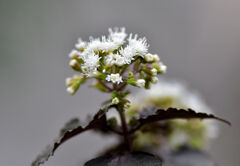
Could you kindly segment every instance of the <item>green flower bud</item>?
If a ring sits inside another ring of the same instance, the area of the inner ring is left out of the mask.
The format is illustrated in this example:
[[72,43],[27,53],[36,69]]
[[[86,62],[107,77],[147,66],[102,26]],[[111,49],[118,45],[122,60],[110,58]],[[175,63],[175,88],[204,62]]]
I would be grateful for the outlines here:
[[112,104],[118,104],[119,103],[119,99],[116,97],[112,99]]

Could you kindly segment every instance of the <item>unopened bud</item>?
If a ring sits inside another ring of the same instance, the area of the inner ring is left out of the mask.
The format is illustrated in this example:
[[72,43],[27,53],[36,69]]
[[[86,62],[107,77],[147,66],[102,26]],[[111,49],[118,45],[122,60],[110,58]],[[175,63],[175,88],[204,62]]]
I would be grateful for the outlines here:
[[65,90],[70,94],[73,95],[74,93],[75,92],[73,87],[71,87],[73,86],[69,87]]
[[145,55],[144,59],[148,62],[153,62],[154,60],[154,56],[151,54],[149,53]]
[[158,78],[156,77],[152,77],[151,81],[152,81],[153,84],[156,84],[158,82]]
[[162,73],[166,73],[167,69],[167,66],[163,64],[161,65],[160,66],[160,70]]
[[68,77],[69,78],[66,78],[65,82],[66,86],[71,86],[73,82],[72,83],[72,78]]
[[144,87],[145,85],[145,80],[143,79],[138,79],[136,83],[138,87]]
[[157,69],[156,68],[152,68],[151,71],[152,75],[155,76],[157,75]]
[[125,109],[129,109],[131,106],[131,104],[129,103],[125,103],[124,106]]
[[119,103],[119,99],[116,97],[112,99],[112,104],[118,104]]
[[133,77],[133,72],[129,72],[128,75],[128,77]]
[[160,59],[158,55],[156,54],[153,55],[154,61],[156,61],[156,62],[160,61]]
[[71,59],[77,58],[81,55],[80,54],[77,50],[72,50],[69,54],[69,58],[73,58]]

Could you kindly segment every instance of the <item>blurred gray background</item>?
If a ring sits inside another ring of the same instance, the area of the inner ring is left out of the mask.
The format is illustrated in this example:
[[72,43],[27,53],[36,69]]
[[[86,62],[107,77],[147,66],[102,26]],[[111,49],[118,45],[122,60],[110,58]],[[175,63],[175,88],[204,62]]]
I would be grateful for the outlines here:
[[[158,53],[163,61],[168,67],[167,77],[179,79],[188,82],[191,88],[199,90],[209,104],[219,116],[224,117],[232,122],[232,128],[220,123],[221,131],[220,136],[212,145],[210,153],[218,162],[220,166],[239,166],[240,160],[240,129],[239,117],[240,93],[239,83],[240,57],[240,0],[234,0],[95,0],[66,0],[0,0],[0,117],[0,165],[7,166],[28,166],[40,151],[57,136],[59,130],[67,120],[75,116],[85,118],[87,114],[95,112],[100,103],[109,97],[93,89],[87,89],[87,85],[82,87],[77,95],[72,97],[65,92],[65,78],[74,73],[68,65],[68,54],[74,46],[74,44],[80,36],[87,41],[89,35],[97,36],[107,33],[107,27],[125,26],[128,32],[135,32],[147,37],[150,44],[150,52]],[[112,144],[115,140],[114,138],[104,137],[88,132],[71,140],[58,149],[54,157],[44,165],[49,166],[78,166],[94,156],[106,146]]]

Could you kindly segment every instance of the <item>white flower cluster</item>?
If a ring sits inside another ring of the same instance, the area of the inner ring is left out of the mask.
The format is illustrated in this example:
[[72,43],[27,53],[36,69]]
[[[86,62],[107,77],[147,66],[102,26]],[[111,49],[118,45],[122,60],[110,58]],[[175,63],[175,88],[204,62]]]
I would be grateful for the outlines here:
[[115,74],[112,74],[107,76],[106,80],[110,82],[117,83],[118,84],[122,82],[122,78],[119,74],[119,73]]
[[[99,38],[90,37],[88,42],[84,41],[79,37],[78,41],[75,46],[77,48],[70,52],[69,56],[71,59],[69,64],[72,68],[80,73],[87,78],[101,78],[102,81],[117,84],[124,82],[128,83],[134,86],[143,87],[149,82],[156,83],[158,79],[157,80],[156,74],[161,74],[166,72],[166,67],[160,60],[159,56],[156,54],[152,54],[148,53],[149,45],[145,37],[141,38],[137,34],[133,35],[133,34],[128,35],[125,31],[125,28],[109,28],[109,32],[108,36],[103,36]],[[134,74],[129,82],[129,77],[124,76],[125,71],[133,70],[132,68],[128,68],[129,66],[134,64],[138,59],[138,65],[135,65]],[[141,77],[139,76],[141,71]],[[149,80],[144,79],[148,78]]]
[[[152,106],[164,108],[169,108],[169,107],[186,109],[190,108],[198,112],[204,112],[210,114],[212,113],[212,111],[199,95],[198,93],[187,90],[189,89],[185,85],[178,82],[172,81],[167,81],[163,79],[157,85],[153,85],[150,90],[143,90],[139,92],[135,95],[128,98],[131,103],[131,107],[129,111],[136,110],[140,110],[146,107],[150,107]],[[186,144],[190,144],[190,146],[197,146],[206,144],[209,140],[217,137],[218,133],[218,127],[214,121],[208,120],[199,121],[199,120],[192,121],[184,120],[173,120],[170,122],[172,126],[174,126],[172,134],[169,138],[169,144],[174,147],[180,146]],[[199,133],[197,137],[193,134],[196,133],[195,129]],[[190,129],[187,127],[192,126]]]

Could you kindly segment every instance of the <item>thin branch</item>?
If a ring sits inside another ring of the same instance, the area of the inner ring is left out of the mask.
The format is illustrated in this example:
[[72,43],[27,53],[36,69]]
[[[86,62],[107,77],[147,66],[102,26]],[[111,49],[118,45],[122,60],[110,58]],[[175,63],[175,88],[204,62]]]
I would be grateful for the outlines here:
[[106,85],[103,81],[99,80],[99,83],[105,87],[110,93],[111,91],[112,93],[113,89]]
[[126,87],[127,83],[125,82],[121,83],[117,88],[117,91],[121,91]]
[[132,151],[131,141],[129,135],[126,121],[124,111],[123,109],[118,109],[118,110],[122,124],[123,133],[124,137],[124,140],[127,150]]

